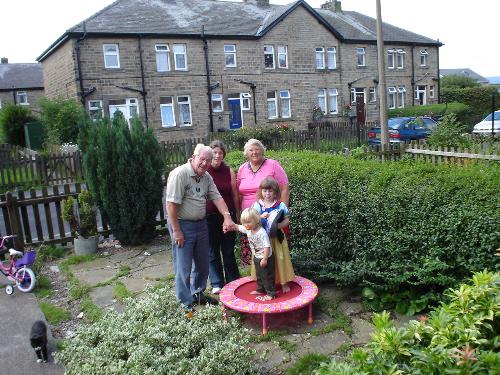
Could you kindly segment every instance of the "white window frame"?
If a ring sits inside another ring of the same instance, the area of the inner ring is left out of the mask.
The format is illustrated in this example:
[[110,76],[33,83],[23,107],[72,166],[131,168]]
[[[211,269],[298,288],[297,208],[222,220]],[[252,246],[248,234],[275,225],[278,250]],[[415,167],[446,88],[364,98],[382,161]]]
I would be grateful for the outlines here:
[[[278,68],[284,69],[288,69],[288,61],[287,50],[287,46],[282,45],[278,45],[277,48],[277,54]],[[284,55],[284,60],[285,64],[283,66],[281,63],[280,55],[282,58]]]
[[429,88],[429,98],[434,98],[435,96],[435,87],[434,85],[430,85]]
[[358,67],[362,67],[366,66],[366,49],[363,47],[359,47],[356,49],[357,53],[357,65]]
[[251,94],[249,93],[241,93],[240,96],[241,103],[241,107],[242,111],[245,111],[250,110],[250,102]]
[[[267,101],[267,107],[268,119],[274,119],[278,118],[278,105],[276,91],[268,91],[266,95]],[[271,103],[274,102],[274,114],[271,114],[269,110],[269,104]],[[270,95],[271,94],[274,96],[270,97]]]
[[[175,70],[182,71],[187,71],[188,69],[187,52],[187,48],[186,44],[173,44],[174,62]],[[184,60],[184,67],[180,66],[178,66],[177,56],[182,56]],[[181,51],[179,51],[179,47],[180,48],[184,49]]]
[[[160,114],[162,126],[162,128],[171,128],[176,126],[176,119],[174,103],[174,97],[172,96],[163,96],[161,97],[160,98]],[[171,108],[173,123],[174,124],[169,124],[164,121],[165,120],[163,116],[162,108]],[[162,100],[166,100],[169,99],[171,103],[162,103]]]
[[403,49],[397,49],[397,54],[396,59],[397,65],[397,69],[404,69],[404,57],[406,53]]
[[[273,45],[264,45],[264,63],[265,69],[275,69],[274,47]],[[266,56],[270,56],[272,61],[272,66],[266,66],[267,63]]]
[[419,100],[419,93],[423,93],[423,101],[422,105],[426,105],[427,103],[427,95],[426,86],[422,85],[419,85],[415,86],[414,96],[415,100]]
[[[156,58],[156,62],[157,72],[166,72],[170,71],[170,62],[169,53],[170,53],[168,44],[156,44],[155,46]],[[166,65],[165,67],[161,66],[161,63],[163,63],[162,58],[166,60]]]
[[356,105],[356,98],[361,95],[363,97],[363,101],[366,105],[366,95],[365,88],[351,88],[351,103],[352,105]]
[[[179,115],[179,120],[180,126],[192,126],[193,122],[192,117],[192,110],[190,96],[188,95],[180,95],[176,97]],[[183,122],[182,118],[182,112],[181,107],[187,105],[189,109],[189,122]],[[187,98],[187,101],[180,101],[181,98]]]
[[[280,90],[279,93],[279,109],[280,117],[283,118],[290,118],[291,116],[291,100],[290,91],[288,90]],[[288,115],[285,114],[285,109],[289,110],[288,111]]]
[[315,53],[316,69],[325,69],[325,49],[322,47],[316,47],[315,49]]
[[376,88],[374,87],[370,87],[369,90],[369,96],[368,101],[372,103],[375,102],[376,102],[377,98],[376,93]]
[[[104,65],[106,69],[119,69],[120,67],[119,45],[115,43],[113,44],[103,44],[103,49]],[[107,58],[111,58],[112,57],[116,57],[117,62],[116,65],[111,65]],[[107,51],[108,47],[114,48],[116,50],[114,51]]]
[[398,108],[404,108],[405,106],[405,97],[406,89],[404,85],[398,87],[398,95],[397,93],[398,101]]
[[27,92],[25,91],[16,91],[16,103],[20,105],[29,105]]
[[[234,68],[232,67],[237,67],[236,44],[225,44],[224,47],[224,59],[225,67]],[[234,59],[232,63],[228,63],[228,59],[232,59],[230,58]]]
[[396,108],[396,94],[397,92],[396,87],[388,87],[388,102],[387,104],[389,109],[393,109]]
[[329,114],[338,114],[338,90],[335,88],[330,88],[332,89],[328,89],[328,110]]
[[[217,94],[211,94],[212,106],[212,111],[217,113],[218,112],[223,112],[224,108],[223,103],[223,95],[219,93],[215,93]],[[220,104],[217,109],[215,103],[220,103]]]
[[88,103],[88,109],[90,116],[94,121],[98,119],[103,117],[103,111],[102,100],[89,100]]
[[317,104],[318,106],[321,110],[323,114],[327,114],[327,100],[326,89],[318,89],[317,96]]
[[421,49],[420,52],[420,66],[427,66],[428,62],[428,53],[427,49]]
[[336,47],[328,47],[327,50],[327,69],[331,70],[336,69],[337,65],[336,52]]
[[139,111],[138,102],[136,98],[127,98],[125,99],[114,99],[117,101],[123,101],[123,104],[112,104],[108,105],[108,109],[110,117],[111,118],[112,117],[111,112],[111,108],[114,107],[125,106],[125,112],[123,113],[126,120],[129,124],[130,126],[130,121],[133,117],[132,111],[133,112],[132,108],[135,108],[135,111],[138,118],[139,114]]
[[391,49],[387,50],[387,68],[390,69],[395,69],[395,59],[396,61],[395,55],[396,53],[394,49]]
[[2,100],[0,98],[0,110],[2,107]]

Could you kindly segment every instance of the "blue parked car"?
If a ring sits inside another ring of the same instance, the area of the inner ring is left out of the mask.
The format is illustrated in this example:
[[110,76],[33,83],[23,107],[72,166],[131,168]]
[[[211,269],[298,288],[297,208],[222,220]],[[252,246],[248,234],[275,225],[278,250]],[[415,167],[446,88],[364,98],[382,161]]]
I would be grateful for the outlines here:
[[[429,117],[396,117],[388,120],[389,142],[393,143],[406,142],[427,138],[431,132],[435,130],[437,126],[437,122]],[[372,127],[368,132],[368,143],[371,145],[375,145],[380,144],[381,131],[381,127]]]

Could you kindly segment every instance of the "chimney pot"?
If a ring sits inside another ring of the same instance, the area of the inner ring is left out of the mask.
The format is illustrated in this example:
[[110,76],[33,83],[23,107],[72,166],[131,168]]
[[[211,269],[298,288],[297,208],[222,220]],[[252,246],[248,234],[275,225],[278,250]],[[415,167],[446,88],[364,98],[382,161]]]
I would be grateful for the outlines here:
[[323,4],[321,5],[321,9],[326,9],[335,12],[342,12],[341,1],[339,0],[328,0]]

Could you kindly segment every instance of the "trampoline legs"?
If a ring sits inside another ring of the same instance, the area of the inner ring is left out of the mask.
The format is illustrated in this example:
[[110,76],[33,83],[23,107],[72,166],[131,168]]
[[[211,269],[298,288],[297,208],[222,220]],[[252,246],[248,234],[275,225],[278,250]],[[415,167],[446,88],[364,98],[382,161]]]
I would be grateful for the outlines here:
[[262,334],[265,335],[267,334],[267,329],[266,314],[262,314]]
[[313,323],[312,312],[312,303],[310,303],[308,307],[308,323],[311,324]]
[[223,310],[223,318],[225,323],[227,323],[227,311],[225,306],[224,304],[222,308]]

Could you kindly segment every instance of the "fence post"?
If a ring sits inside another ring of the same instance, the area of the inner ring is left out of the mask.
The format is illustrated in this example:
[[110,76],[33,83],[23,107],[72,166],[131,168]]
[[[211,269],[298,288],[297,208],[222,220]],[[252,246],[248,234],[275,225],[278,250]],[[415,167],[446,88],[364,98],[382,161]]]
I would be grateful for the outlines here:
[[73,154],[73,159],[75,171],[75,176],[76,178],[72,181],[76,181],[75,182],[83,178],[82,161],[82,153],[81,155],[80,151],[75,151]]
[[318,150],[319,150],[320,140],[320,126],[317,126],[315,129],[315,149]]
[[24,238],[17,205],[17,199],[11,192],[7,192],[6,197],[6,201],[10,223],[11,224],[12,234],[16,235],[14,242],[15,246],[18,251],[24,251]]
[[190,158],[193,154],[193,149],[192,140],[190,139],[186,139],[185,142],[185,154],[186,158]]

